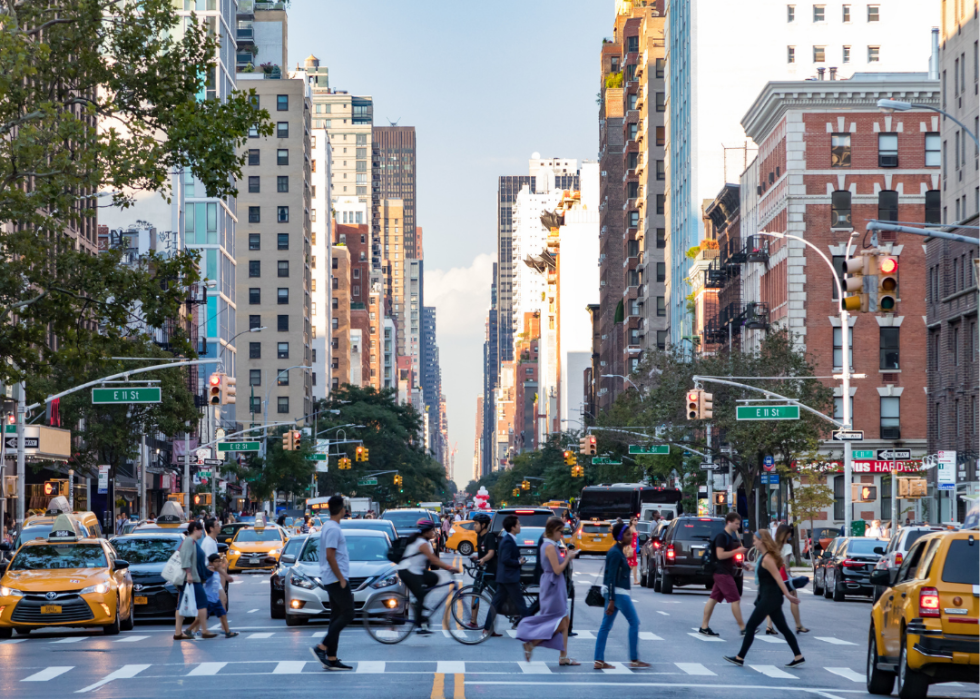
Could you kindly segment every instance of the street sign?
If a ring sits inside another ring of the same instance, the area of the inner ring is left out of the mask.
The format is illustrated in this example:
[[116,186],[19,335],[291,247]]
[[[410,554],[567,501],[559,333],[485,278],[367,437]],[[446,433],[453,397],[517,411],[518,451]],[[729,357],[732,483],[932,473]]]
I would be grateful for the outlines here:
[[800,410],[798,405],[765,405],[755,406],[751,405],[749,406],[737,406],[736,410],[737,414],[737,420],[798,420],[800,416]]
[[92,388],[92,404],[123,404],[156,403],[162,402],[162,389],[158,387],[122,387],[118,388]]
[[328,461],[328,454],[313,453],[306,457],[306,461]]
[[204,465],[213,466],[219,466],[223,464],[224,460],[218,459],[205,458],[202,460]]
[[776,473],[768,474],[765,473],[760,475],[760,479],[762,484],[779,485],[779,474]]
[[615,461],[609,458],[605,457],[593,457],[591,463],[594,465],[622,465],[622,461]]
[[629,454],[634,455],[669,455],[670,451],[670,445],[629,445]]
[[718,465],[713,463],[700,463],[700,470],[712,471],[719,467]]
[[376,478],[369,478],[363,479],[358,481],[357,486],[375,486],[379,483]]
[[217,444],[219,452],[258,452],[260,449],[260,441],[245,441],[243,442],[225,442]]
[[871,460],[875,460],[875,450],[852,450],[852,458],[856,460],[859,459]]
[[201,478],[210,478],[212,474],[211,475],[211,471],[201,470],[196,474]]
[[957,451],[940,450],[937,454],[938,458],[937,473],[937,486],[939,490],[954,490],[956,477],[955,473],[957,456]]
[[864,441],[864,430],[845,430],[841,429],[833,432],[832,437],[833,441]]
[[98,484],[98,494],[107,494],[108,490],[110,465],[99,465]]
[[877,460],[890,461],[896,461],[911,460],[911,451],[907,449],[882,449],[877,451]]
[[[40,445],[40,437],[25,437],[25,449],[39,449]],[[17,436],[13,437],[5,437],[4,442],[5,450],[10,451],[17,451]]]
[[775,466],[774,457],[770,455],[766,455],[764,458],[764,462],[763,464],[766,471],[772,471]]

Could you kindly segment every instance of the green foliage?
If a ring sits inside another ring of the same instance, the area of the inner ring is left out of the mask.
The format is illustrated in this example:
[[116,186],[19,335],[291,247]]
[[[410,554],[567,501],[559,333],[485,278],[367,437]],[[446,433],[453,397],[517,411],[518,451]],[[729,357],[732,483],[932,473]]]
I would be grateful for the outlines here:
[[623,72],[615,72],[606,76],[605,81],[605,87],[608,89],[612,89],[621,88],[623,85]]

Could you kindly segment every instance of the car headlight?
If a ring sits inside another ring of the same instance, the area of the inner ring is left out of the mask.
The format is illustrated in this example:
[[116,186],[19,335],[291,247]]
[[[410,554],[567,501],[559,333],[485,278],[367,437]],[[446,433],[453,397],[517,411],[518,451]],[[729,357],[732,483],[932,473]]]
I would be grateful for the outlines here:
[[0,596],[5,596],[20,597],[24,596],[24,592],[20,590],[3,586],[5,587],[0,587]]
[[107,592],[109,588],[109,584],[106,582],[96,584],[82,589],[79,594],[86,594],[90,593],[103,594]]
[[371,584],[371,587],[375,589],[380,589],[393,586],[399,583],[399,578],[397,573],[392,573],[380,579]]
[[315,589],[316,585],[309,577],[297,571],[293,570],[290,573],[290,583],[295,586],[309,590]]
[[269,555],[276,556],[280,554],[281,553],[281,549],[274,549],[269,552]]

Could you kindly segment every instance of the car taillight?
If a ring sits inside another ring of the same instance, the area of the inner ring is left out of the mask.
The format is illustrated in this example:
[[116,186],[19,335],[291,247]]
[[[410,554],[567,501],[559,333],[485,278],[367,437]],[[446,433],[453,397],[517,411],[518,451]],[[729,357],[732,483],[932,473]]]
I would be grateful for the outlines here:
[[925,617],[936,618],[940,617],[940,602],[938,592],[935,588],[928,587],[920,589],[919,602],[919,617]]
[[842,562],[842,566],[846,568],[859,568],[864,566],[866,564],[862,561],[858,561],[847,559]]
[[903,554],[899,552],[896,552],[895,555],[894,559],[895,563],[896,566],[900,566],[902,564],[903,560]]
[[582,538],[582,532],[580,529],[577,533],[577,538],[581,540]]
[[735,561],[738,565],[742,563],[744,558],[743,554],[739,553],[738,552],[735,556]]
[[669,544],[666,550],[666,556],[668,560],[674,560],[676,555],[673,544]]
[[661,546],[660,542],[656,541],[652,543],[652,545],[654,549],[659,549]]

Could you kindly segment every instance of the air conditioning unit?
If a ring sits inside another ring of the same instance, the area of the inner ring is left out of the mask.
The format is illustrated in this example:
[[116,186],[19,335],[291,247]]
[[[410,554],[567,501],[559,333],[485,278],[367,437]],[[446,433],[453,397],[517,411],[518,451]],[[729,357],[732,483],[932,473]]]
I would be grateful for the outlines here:
[[895,155],[879,155],[879,167],[898,167],[898,158],[897,154]]

